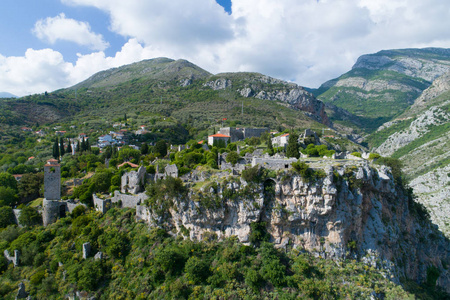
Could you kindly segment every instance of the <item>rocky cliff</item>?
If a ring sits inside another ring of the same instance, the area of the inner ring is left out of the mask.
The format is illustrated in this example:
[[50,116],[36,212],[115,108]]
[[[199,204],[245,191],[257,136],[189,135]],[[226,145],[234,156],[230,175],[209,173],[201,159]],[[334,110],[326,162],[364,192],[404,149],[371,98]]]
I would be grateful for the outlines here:
[[204,86],[210,87],[215,90],[227,89],[227,88],[235,90],[241,96],[247,98],[255,98],[263,100],[278,101],[282,102],[294,109],[302,111],[314,120],[329,126],[332,125],[325,111],[325,106],[323,102],[318,100],[309,92],[299,85],[256,73],[224,73],[213,76],[210,81],[206,82]]
[[450,178],[448,173],[450,158],[450,124],[450,72],[436,79],[430,87],[426,89],[410,108],[397,119],[387,123],[380,127],[377,134],[388,136],[375,150],[383,156],[392,156],[402,160],[404,173],[412,180],[411,185],[420,202],[426,205],[430,211],[432,219],[446,235],[450,234],[450,230],[448,214],[448,200],[450,196]]
[[439,271],[438,284],[450,291],[450,272],[446,269],[450,259],[450,242],[431,223],[423,218],[426,214],[422,209],[404,194],[403,190],[396,185],[388,168],[383,166],[376,168],[367,164],[359,166],[327,166],[321,176],[306,180],[294,172],[279,172],[277,176],[258,183],[248,182],[236,177],[220,182],[210,182],[197,192],[190,191],[188,195],[174,199],[171,206],[162,215],[159,207],[137,206],[137,217],[145,220],[153,226],[162,226],[194,239],[217,237],[237,236],[241,242],[248,243],[253,240],[252,224],[261,224],[270,235],[270,240],[280,247],[294,247],[315,252],[319,255],[339,260],[344,257],[357,257],[376,267],[386,269],[392,278],[397,281],[403,276],[422,282],[426,279],[428,267],[435,266]]

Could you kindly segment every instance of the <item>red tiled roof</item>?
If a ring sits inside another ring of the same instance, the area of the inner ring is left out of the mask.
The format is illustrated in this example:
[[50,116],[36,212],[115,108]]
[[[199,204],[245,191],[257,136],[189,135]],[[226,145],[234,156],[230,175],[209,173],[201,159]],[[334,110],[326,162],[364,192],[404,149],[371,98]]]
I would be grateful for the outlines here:
[[198,144],[203,144],[204,143],[203,139],[202,141],[199,141]]
[[216,134],[208,136],[211,137],[219,137],[232,138],[230,136],[218,133]]
[[289,133],[281,135],[282,137],[289,136]]

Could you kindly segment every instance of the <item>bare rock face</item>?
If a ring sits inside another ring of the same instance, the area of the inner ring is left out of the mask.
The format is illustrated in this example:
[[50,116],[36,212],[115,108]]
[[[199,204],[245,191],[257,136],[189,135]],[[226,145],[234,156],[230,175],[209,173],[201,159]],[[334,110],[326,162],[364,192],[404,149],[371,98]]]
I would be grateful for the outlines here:
[[362,68],[372,70],[376,70],[382,68],[410,76],[424,79],[428,81],[432,81],[438,77],[450,71],[450,63],[447,61],[429,58],[423,58],[419,56],[404,56],[396,58],[390,57],[386,55],[372,54],[360,56],[352,69]]
[[[407,145],[413,141],[423,136],[430,131],[429,128],[431,126],[437,126],[442,125],[450,121],[450,115],[446,111],[441,108],[436,106],[433,106],[427,110],[420,115],[410,124],[409,128],[396,132],[387,138],[385,142],[375,150],[383,156],[389,156],[399,149]],[[450,101],[446,101],[441,106],[448,104]]]
[[[263,183],[251,183],[236,179],[229,181],[207,185],[197,193],[191,192],[186,198],[174,199],[172,208],[164,215],[156,216],[149,208],[142,206],[137,207],[137,217],[145,220],[153,226],[161,226],[190,238],[199,240],[212,237],[223,238],[235,235],[242,243],[249,243],[252,235],[251,224],[257,222],[265,222],[271,241],[281,248],[293,247],[309,250],[325,257],[336,259],[352,256],[357,257],[376,267],[388,269],[395,280],[403,276],[422,282],[426,279],[426,269],[432,265],[442,271],[437,283],[450,291],[450,274],[444,267],[450,256],[450,242],[431,223],[420,219],[411,207],[411,203],[400,188],[396,186],[389,169],[383,166],[377,169],[365,163],[361,166],[325,167],[325,176],[309,182],[297,175],[290,173],[280,174],[275,178],[268,179]],[[428,236],[433,235],[433,242]]]
[[[291,83],[264,75],[252,73],[245,77],[244,84],[241,79],[234,80],[234,76],[238,76],[237,74],[229,73],[219,75],[223,77],[207,82],[203,86],[212,88],[214,90],[220,90],[232,87],[236,88],[236,90],[242,97],[251,98],[257,98],[262,100],[279,101],[286,103],[293,108],[299,110],[304,111],[308,116],[317,121],[326,125],[330,126],[331,124],[325,111],[325,107],[324,103],[316,99],[312,94],[308,92],[302,87],[294,83]],[[234,81],[236,81],[236,87],[234,87]]]
[[210,87],[214,90],[219,90],[224,89],[232,85],[231,80],[224,78],[219,78],[219,79],[205,83],[204,86],[206,86]]

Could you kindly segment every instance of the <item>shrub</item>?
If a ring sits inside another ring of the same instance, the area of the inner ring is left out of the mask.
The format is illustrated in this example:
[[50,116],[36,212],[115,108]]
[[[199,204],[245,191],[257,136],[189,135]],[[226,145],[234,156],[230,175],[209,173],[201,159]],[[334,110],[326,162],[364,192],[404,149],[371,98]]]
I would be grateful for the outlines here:
[[113,228],[108,230],[101,236],[98,243],[105,246],[105,252],[109,255],[116,258],[120,258],[125,256],[128,249],[129,241],[126,234],[119,232],[117,229]]
[[188,259],[185,265],[185,269],[186,275],[188,279],[193,281],[196,283],[201,283],[206,281],[210,274],[209,265],[208,261],[199,258],[195,256],[193,256]]
[[357,152],[354,152],[350,154],[356,157],[362,158],[362,157],[361,153]]
[[243,170],[241,176],[246,182],[259,182],[261,181],[260,174],[261,176],[260,168],[257,164],[256,166]]
[[85,208],[83,205],[80,205],[76,206],[73,210],[71,214],[71,217],[74,219],[84,214],[86,209]]
[[368,159],[369,157],[369,160],[379,159],[381,156],[379,154],[375,153],[370,153]]
[[30,282],[32,285],[36,285],[40,284],[45,277],[45,270],[39,270],[30,277]]
[[155,262],[160,266],[162,270],[172,275],[180,274],[184,267],[185,261],[186,261],[184,256],[179,249],[173,246],[168,246],[163,249],[156,254],[155,258]]
[[267,226],[266,222],[254,222],[250,224],[251,232],[250,230],[249,241],[252,245],[254,245],[258,246],[261,242],[265,242],[269,241],[270,236],[267,230],[266,226]]

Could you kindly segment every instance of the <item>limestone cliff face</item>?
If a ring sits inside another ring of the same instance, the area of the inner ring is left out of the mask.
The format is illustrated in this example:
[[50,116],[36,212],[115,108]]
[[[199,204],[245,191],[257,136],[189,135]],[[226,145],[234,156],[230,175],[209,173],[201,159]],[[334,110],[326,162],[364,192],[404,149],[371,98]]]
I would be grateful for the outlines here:
[[403,276],[420,281],[425,280],[428,266],[435,265],[442,272],[437,283],[449,291],[450,287],[450,273],[444,268],[450,259],[450,243],[429,221],[420,220],[417,213],[412,213],[411,204],[401,190],[396,186],[388,169],[384,167],[376,169],[366,164],[359,167],[334,167],[328,166],[325,170],[325,176],[314,182],[307,182],[300,176],[290,173],[279,173],[276,178],[268,179],[263,183],[248,183],[241,179],[208,185],[197,193],[190,192],[189,196],[175,200],[173,206],[164,217],[155,216],[151,210],[143,206],[137,207],[137,217],[145,220],[154,226],[162,226],[195,239],[201,239],[213,236],[220,238],[236,235],[242,243],[248,243],[251,235],[251,224],[255,222],[265,222],[271,240],[279,247],[295,247],[315,252],[323,256],[338,259],[349,256],[358,257],[377,267],[389,269],[394,280]]
[[277,79],[267,76],[255,73],[224,73],[213,76],[212,80],[205,83],[204,86],[217,90],[230,88],[234,89],[243,97],[247,98],[251,97],[264,100],[279,101],[284,102],[294,109],[303,111],[310,117],[315,120],[326,125],[330,126],[331,124],[325,111],[325,105],[302,87],[296,84]]

